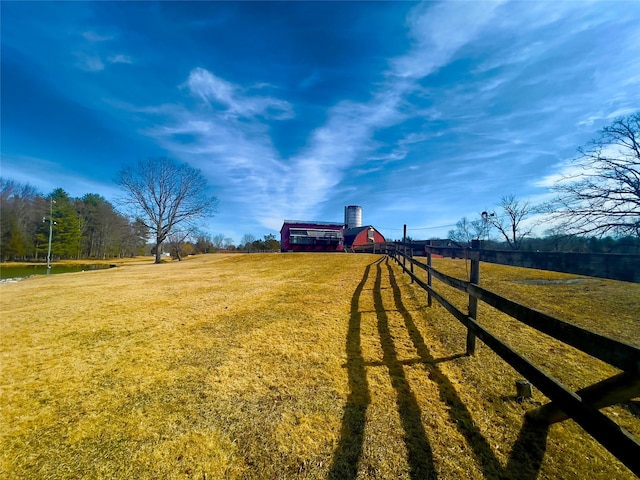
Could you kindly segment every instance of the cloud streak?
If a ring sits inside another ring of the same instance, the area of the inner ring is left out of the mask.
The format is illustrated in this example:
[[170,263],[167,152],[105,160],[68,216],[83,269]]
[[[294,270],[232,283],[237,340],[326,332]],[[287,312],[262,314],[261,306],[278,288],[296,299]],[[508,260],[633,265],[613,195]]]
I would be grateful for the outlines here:
[[109,45],[119,37],[115,34],[104,35],[91,31],[86,31],[81,34],[85,41],[79,46],[79,50],[74,53],[77,59],[77,66],[82,70],[90,72],[99,72],[105,70],[106,67],[105,62],[112,64],[132,64],[133,60],[130,56],[120,53],[109,53]]
[[202,68],[198,67],[191,71],[189,77],[184,85],[192,95],[198,97],[206,104],[223,106],[227,115],[250,118],[259,116],[279,120],[289,119],[294,116],[291,106],[288,102],[271,97],[246,95],[239,86],[233,84],[221,78]]
[[450,61],[455,53],[475,38],[491,21],[502,2],[466,2],[463,9],[455,2],[444,2],[434,6],[429,2],[418,5],[409,15],[407,22],[409,26],[409,35],[414,41],[414,47],[405,55],[391,60],[392,69],[389,73],[403,78],[418,79],[426,77]]
[[[281,157],[269,138],[268,121],[284,121],[293,118],[293,109],[288,101],[274,97],[249,95],[247,88],[233,83],[203,68],[194,68],[182,87],[200,102],[195,108],[177,107],[168,127],[154,128],[148,132],[168,149],[213,176],[226,178],[224,189],[236,198],[240,198],[254,211],[262,225],[271,229],[279,229],[283,218],[313,218],[349,173],[356,171],[366,174],[376,170],[370,166],[358,171],[358,166],[371,161],[401,161],[406,155],[407,148],[428,138],[418,133],[411,133],[398,140],[397,147],[389,153],[377,152],[374,136],[378,131],[398,125],[418,114],[406,97],[420,89],[418,82],[451,60],[456,51],[471,41],[491,19],[498,4],[475,5],[463,15],[454,15],[453,7],[445,4],[432,8],[427,4],[414,9],[409,15],[408,22],[414,44],[409,52],[390,61],[391,68],[382,84],[371,84],[370,100],[365,102],[341,101],[329,109],[325,123],[312,130],[305,147],[288,158]],[[456,33],[453,39],[447,33],[451,27]]]
[[114,55],[110,55],[107,60],[111,63],[115,63],[132,64],[133,62],[132,58],[129,56],[121,54],[118,54]]
[[[570,2],[548,5],[508,2],[424,2],[411,9],[405,19],[407,48],[386,59],[386,68],[373,72],[359,88],[358,101],[344,97],[309,114],[296,95],[312,95],[332,74],[330,68],[312,67],[287,87],[274,81],[274,77],[254,75],[243,82],[223,68],[193,64],[177,90],[180,98],[141,107],[112,102],[145,118],[143,132],[171,154],[202,169],[222,197],[228,199],[267,229],[278,230],[284,218],[317,219],[342,198],[366,198],[378,212],[414,211],[420,223],[427,224],[434,218],[461,217],[479,205],[488,206],[487,196],[514,193],[534,197],[556,180],[565,160],[602,122],[634,109],[640,98],[625,93],[640,85],[640,51],[630,39],[621,40],[617,51],[608,55],[606,43],[593,40],[615,30],[612,17]],[[85,71],[102,71],[110,64],[133,64],[131,56],[106,50],[112,38],[85,31],[84,38],[91,45],[82,58]],[[304,142],[284,153],[281,136],[296,132],[302,122],[306,127]],[[425,205],[409,200],[418,196]]]

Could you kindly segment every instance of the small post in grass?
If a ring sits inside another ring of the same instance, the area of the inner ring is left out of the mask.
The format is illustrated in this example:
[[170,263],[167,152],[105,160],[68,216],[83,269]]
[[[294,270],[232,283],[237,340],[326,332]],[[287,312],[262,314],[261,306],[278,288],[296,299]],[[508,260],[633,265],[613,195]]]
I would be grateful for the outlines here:
[[528,399],[532,399],[532,386],[529,381],[524,379],[520,379],[515,381],[517,401],[521,402]]
[[[471,259],[470,282],[472,284],[479,284],[479,256],[477,259],[473,258]],[[475,352],[476,337],[471,330],[467,329],[467,334],[466,344],[467,352],[466,350],[467,355],[473,355]],[[477,320],[477,308],[478,300],[473,296],[469,294],[468,315],[472,319]],[[471,248],[472,252],[479,251],[480,241],[476,239],[471,241]]]

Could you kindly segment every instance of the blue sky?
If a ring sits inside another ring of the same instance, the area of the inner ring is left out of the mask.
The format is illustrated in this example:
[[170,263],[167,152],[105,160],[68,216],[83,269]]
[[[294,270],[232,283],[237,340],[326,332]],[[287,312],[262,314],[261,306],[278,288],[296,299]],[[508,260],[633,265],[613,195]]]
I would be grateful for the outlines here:
[[114,202],[120,193],[112,180],[121,168],[146,157],[169,156],[201,169],[219,200],[219,213],[205,224],[209,233],[222,233],[238,242],[245,232],[259,236],[278,232],[284,219],[342,221],[344,205],[362,205],[364,224],[372,224],[389,238],[400,238],[404,223],[414,238],[442,237],[461,216],[475,218],[482,210],[495,208],[503,195],[513,194],[536,203],[548,197],[548,187],[580,148],[615,118],[640,110],[640,1],[591,2],[307,2],[52,2],[1,2],[1,175],[36,187],[46,194],[59,186],[75,197],[95,192]]

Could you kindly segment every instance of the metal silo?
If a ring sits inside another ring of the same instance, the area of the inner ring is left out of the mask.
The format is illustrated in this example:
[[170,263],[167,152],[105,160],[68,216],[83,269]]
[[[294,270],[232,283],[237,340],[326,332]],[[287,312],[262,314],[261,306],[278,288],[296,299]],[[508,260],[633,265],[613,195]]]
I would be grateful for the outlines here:
[[346,228],[354,228],[362,226],[362,206],[345,206],[345,222]]

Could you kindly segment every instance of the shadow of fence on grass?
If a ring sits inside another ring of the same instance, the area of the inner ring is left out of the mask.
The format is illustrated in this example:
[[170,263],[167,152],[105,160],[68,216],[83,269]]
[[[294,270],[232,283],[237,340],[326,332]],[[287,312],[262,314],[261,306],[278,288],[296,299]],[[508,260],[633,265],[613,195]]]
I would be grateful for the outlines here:
[[358,467],[362,452],[367,409],[371,401],[364,362],[361,347],[361,321],[362,315],[359,307],[361,295],[373,265],[382,261],[378,261],[366,266],[363,276],[352,297],[348,330],[346,341],[347,364],[349,392],[343,415],[340,439],[334,455],[328,478],[334,480],[348,480],[357,478]]
[[548,426],[541,425],[525,420],[518,437],[513,446],[506,468],[501,465],[487,440],[482,434],[464,403],[457,393],[453,385],[443,372],[436,365],[441,362],[432,356],[424,340],[411,315],[402,302],[401,292],[394,273],[387,258],[386,264],[392,289],[396,309],[402,316],[411,340],[430,377],[439,387],[441,400],[450,406],[449,412],[451,419],[461,434],[467,439],[467,443],[471,448],[485,477],[489,478],[533,480],[537,478],[546,447],[546,442],[548,431]]
[[[371,399],[365,368],[373,366],[386,366],[395,392],[397,409],[404,432],[410,476],[415,479],[437,479],[430,443],[421,419],[421,410],[402,368],[406,365],[421,363],[433,381],[438,385],[441,400],[449,406],[449,415],[461,434],[465,437],[485,477],[495,479],[513,479],[533,480],[537,478],[546,447],[548,428],[525,420],[517,440],[514,444],[506,467],[502,466],[451,382],[438,367],[439,363],[461,358],[465,354],[457,354],[444,358],[437,359],[432,356],[411,314],[403,304],[400,288],[387,258],[386,267],[393,294],[395,311],[399,312],[418,356],[417,360],[399,361],[389,326],[387,311],[382,298],[383,258],[366,267],[363,276],[352,297],[346,346],[349,393],[344,410],[339,442],[333,457],[328,479],[352,480],[356,479],[363,449],[366,415]],[[382,362],[366,363],[362,354],[361,341],[362,312],[360,308],[361,295],[374,267],[377,269],[373,290],[373,299],[383,356]]]
[[436,479],[437,475],[434,467],[432,453],[422,421],[421,411],[416,398],[406,378],[403,364],[399,361],[391,333],[389,329],[388,318],[383,301],[381,292],[382,272],[381,263],[378,263],[375,285],[373,290],[374,302],[378,323],[378,331],[383,352],[383,362],[388,370],[392,385],[396,392],[396,398],[397,408],[405,434],[404,438],[407,452],[411,478],[420,479]]

